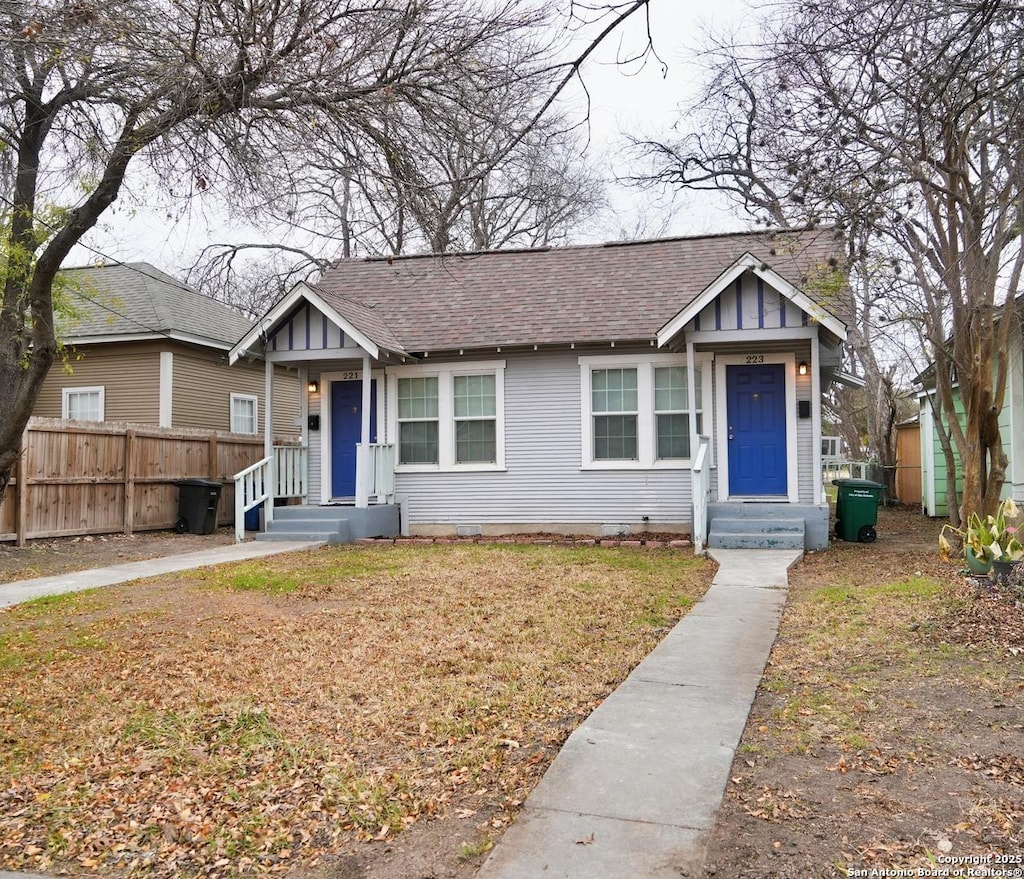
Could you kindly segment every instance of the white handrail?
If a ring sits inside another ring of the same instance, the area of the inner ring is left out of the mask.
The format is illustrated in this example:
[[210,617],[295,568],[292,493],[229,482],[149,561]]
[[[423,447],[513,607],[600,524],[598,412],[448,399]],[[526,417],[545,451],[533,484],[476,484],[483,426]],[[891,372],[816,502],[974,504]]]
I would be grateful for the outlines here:
[[270,473],[273,463],[273,455],[258,461],[234,475],[235,493],[234,497],[235,509],[235,532],[236,542],[243,542],[245,535],[245,512],[263,503],[267,522],[272,515],[272,499],[269,489],[271,484]]
[[707,514],[710,495],[709,437],[700,434],[697,438],[697,447],[691,469],[693,512],[693,540],[695,553],[704,554],[707,540]]

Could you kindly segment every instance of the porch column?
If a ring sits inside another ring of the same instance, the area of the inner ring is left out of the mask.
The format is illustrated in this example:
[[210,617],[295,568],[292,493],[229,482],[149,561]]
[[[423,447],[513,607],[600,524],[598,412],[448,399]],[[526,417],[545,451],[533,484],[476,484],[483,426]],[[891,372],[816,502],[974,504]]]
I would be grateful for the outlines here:
[[270,461],[267,471],[268,484],[266,488],[269,496],[264,505],[263,513],[264,531],[273,520],[273,510],[276,493],[276,463],[273,456],[273,431],[272,427],[273,419],[273,381],[274,365],[269,359],[265,359],[264,429],[264,458],[270,457]]
[[266,359],[265,366],[264,424],[264,457],[271,456],[273,452],[272,418],[273,396],[272,390],[273,386],[273,363]]
[[814,468],[814,478],[813,497],[817,498],[819,503],[828,503],[824,492],[821,453],[821,396],[820,365],[820,348],[819,339],[816,334],[811,341],[811,395],[812,429],[813,441],[817,450],[816,459],[817,464]]
[[371,387],[371,361],[368,353],[364,353],[362,373],[361,442],[357,448],[356,467],[356,508],[368,508],[370,476],[369,469],[371,459],[369,447],[370,441]]
[[695,355],[695,344],[691,341],[687,341],[687,389],[690,413],[689,423],[690,431],[690,451],[691,459],[697,452],[698,434],[696,419],[693,415],[696,405]]

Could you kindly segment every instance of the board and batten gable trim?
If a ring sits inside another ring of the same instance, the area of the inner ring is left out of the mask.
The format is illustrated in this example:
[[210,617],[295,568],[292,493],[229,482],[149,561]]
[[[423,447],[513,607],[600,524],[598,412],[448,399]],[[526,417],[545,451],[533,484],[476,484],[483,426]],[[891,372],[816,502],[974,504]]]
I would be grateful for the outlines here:
[[331,351],[335,352],[358,349],[359,345],[339,324],[329,318],[320,310],[307,301],[295,309],[267,340],[267,351],[278,353],[293,352]]
[[[252,348],[260,345],[269,354],[269,346],[263,344],[262,340],[268,327],[274,327],[302,302],[309,303],[323,316],[338,328],[359,347],[375,359],[380,359],[380,349],[375,343],[327,304],[314,290],[304,283],[299,283],[274,306],[229,352],[229,363],[233,364],[240,358],[249,353]],[[307,359],[309,354],[305,352],[297,352],[292,359]],[[279,356],[273,359],[284,359],[283,352],[275,352]]]
[[[776,291],[779,297],[779,327],[784,327],[791,322],[785,310],[789,302],[802,313],[810,316],[841,340],[846,340],[846,327],[824,308],[752,254],[746,253],[723,272],[691,302],[659,330],[657,337],[658,347],[666,347],[681,331],[714,326],[716,330],[742,329],[744,323],[759,327],[763,315],[766,324],[771,325],[767,318],[770,296],[754,282],[735,284],[748,272]],[[733,298],[733,309],[722,308],[722,297],[728,292]],[[743,309],[744,319],[739,318],[739,309]],[[807,327],[801,316],[797,321]]]

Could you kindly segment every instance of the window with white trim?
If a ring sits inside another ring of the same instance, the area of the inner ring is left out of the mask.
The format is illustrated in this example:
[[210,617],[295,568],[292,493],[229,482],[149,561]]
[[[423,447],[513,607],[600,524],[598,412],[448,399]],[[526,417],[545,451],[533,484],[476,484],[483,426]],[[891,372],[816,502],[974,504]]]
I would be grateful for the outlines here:
[[591,405],[593,416],[593,457],[595,461],[610,460],[638,460],[638,393],[636,368],[613,368],[609,369],[594,369],[591,373]]
[[92,387],[62,388],[62,418],[81,421],[104,421],[105,397],[105,390],[102,385]]
[[497,422],[495,374],[455,375],[453,388],[455,432],[455,464],[477,463],[495,464],[497,455]]
[[399,464],[438,464],[439,424],[438,376],[424,376],[420,377],[399,378],[397,383],[398,435]]
[[583,408],[582,431],[582,467],[599,469],[665,467],[686,467],[691,455],[691,418],[699,434],[703,428],[702,398],[708,390],[702,387],[708,370],[695,369],[695,399],[692,406],[689,397],[688,369],[679,355],[602,356],[580,356]]
[[696,434],[702,433],[702,393],[700,368],[695,369],[695,405],[692,410],[688,403],[688,385],[687,366],[655,366],[654,371],[654,407],[656,446],[656,460],[669,460],[690,459],[690,416],[696,417]]
[[255,435],[258,431],[258,418],[257,397],[252,395],[230,394],[230,432],[235,433]]
[[405,470],[504,469],[504,360],[475,363],[432,366],[429,370],[423,366],[394,367],[388,370],[391,392],[396,403],[389,433],[398,447],[398,466]]

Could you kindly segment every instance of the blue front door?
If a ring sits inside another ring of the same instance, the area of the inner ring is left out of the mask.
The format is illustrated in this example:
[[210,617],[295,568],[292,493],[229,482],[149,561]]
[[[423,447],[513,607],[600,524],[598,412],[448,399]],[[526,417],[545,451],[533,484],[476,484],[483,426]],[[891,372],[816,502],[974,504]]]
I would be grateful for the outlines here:
[[[349,498],[355,496],[356,480],[356,447],[361,439],[362,411],[362,381],[335,381],[330,383],[331,457],[331,497],[336,498]],[[376,442],[376,381],[371,381],[370,442]]]
[[787,473],[785,368],[783,364],[726,366],[727,399],[729,496],[747,496],[786,495],[788,491]]

